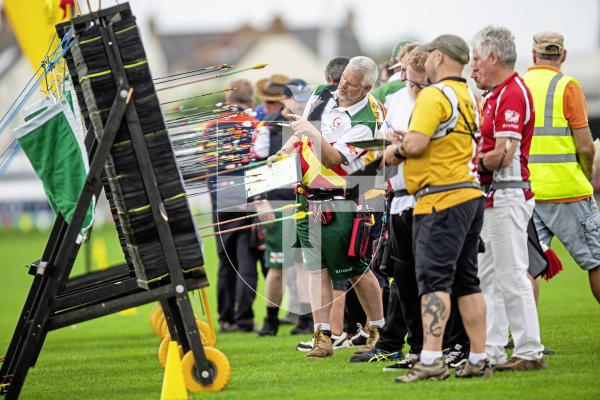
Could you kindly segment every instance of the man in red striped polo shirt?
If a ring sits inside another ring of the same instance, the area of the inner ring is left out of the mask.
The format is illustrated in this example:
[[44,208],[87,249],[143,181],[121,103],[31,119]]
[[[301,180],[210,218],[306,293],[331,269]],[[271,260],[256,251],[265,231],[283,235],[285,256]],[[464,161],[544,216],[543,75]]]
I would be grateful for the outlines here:
[[[544,367],[538,317],[531,283],[527,276],[528,265],[527,228],[535,204],[529,181],[528,161],[535,120],[532,97],[522,78],[514,70],[516,59],[514,36],[507,28],[488,26],[476,34],[474,39],[472,64],[473,76],[479,88],[488,91],[484,98],[482,112],[481,137],[479,157],[479,171],[486,193],[486,206],[481,236],[487,249],[479,257],[479,271],[480,285],[487,304],[487,326],[486,351],[491,363],[496,365],[496,370],[513,370],[536,369]],[[514,351],[510,360],[506,360],[505,347],[507,343],[509,326],[515,343]]]

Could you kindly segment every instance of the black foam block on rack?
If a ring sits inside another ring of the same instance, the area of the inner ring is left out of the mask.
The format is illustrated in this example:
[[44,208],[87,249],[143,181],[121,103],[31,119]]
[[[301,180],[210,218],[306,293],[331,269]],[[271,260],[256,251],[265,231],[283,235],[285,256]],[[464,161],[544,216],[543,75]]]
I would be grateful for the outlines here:
[[[72,73],[82,111],[100,139],[116,94],[117,84],[114,71],[110,69],[109,52],[117,50],[123,65],[126,79],[133,90],[133,103],[139,118],[140,127],[152,166],[160,196],[163,201],[167,218],[181,267],[185,271],[193,271],[194,277],[205,281],[201,245],[185,194],[182,180],[165,127],[164,117],[155,91],[138,28],[127,4],[122,4],[94,14],[75,18],[72,24],[78,39],[67,59],[68,68]],[[118,129],[115,143],[105,167],[106,182],[105,186],[117,227],[121,244],[141,286],[146,287],[162,282],[159,278],[169,272],[144,183],[132,142],[128,124],[124,120]],[[116,41],[109,46],[102,37],[101,26],[111,26]]]
[[[135,272],[138,279],[138,284],[145,288],[160,285],[161,281],[154,281],[164,276],[164,270],[161,266],[165,263],[164,254],[159,241],[156,241],[138,246],[129,246],[129,250],[137,262],[133,265],[143,265],[144,268],[135,268]],[[201,250],[197,245],[197,239],[194,234],[189,234],[179,235],[175,237],[175,245],[182,270],[193,273],[195,278],[201,281],[206,281],[206,275],[201,263],[199,265],[198,260],[203,258]]]

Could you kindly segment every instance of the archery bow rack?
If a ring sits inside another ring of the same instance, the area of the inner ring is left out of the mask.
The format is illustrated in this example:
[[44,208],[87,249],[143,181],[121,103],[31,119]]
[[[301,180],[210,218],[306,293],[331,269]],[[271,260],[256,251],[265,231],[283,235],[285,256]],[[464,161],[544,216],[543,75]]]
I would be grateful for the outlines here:
[[[184,353],[192,351],[195,364],[194,378],[202,385],[211,385],[216,372],[210,366],[200,339],[188,292],[208,285],[200,242],[185,194],[185,190],[173,153],[137,26],[128,4],[123,4],[81,16],[56,26],[60,38],[69,33],[75,35],[76,42],[65,57],[75,89],[87,133],[85,143],[90,162],[89,172],[70,223],[58,214],[42,256],[28,267],[33,281],[0,371],[0,382],[7,399],[17,398],[24,383],[28,370],[35,365],[48,332],[154,301],[160,301],[172,339],[182,345]],[[73,278],[69,278],[80,245],[77,240],[85,214],[94,196],[98,196],[104,187],[127,263]]]

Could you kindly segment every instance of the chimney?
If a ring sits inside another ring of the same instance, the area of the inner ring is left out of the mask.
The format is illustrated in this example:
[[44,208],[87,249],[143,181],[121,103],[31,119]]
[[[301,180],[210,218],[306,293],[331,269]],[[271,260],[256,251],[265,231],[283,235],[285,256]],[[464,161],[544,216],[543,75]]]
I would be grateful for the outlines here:
[[275,34],[285,33],[287,30],[282,18],[280,15],[275,15],[272,20],[270,25],[267,31],[270,33],[277,33]]
[[318,51],[318,55],[321,63],[325,64],[334,57],[338,55],[339,47],[339,41],[340,35],[337,23],[334,17],[334,2],[326,1],[321,3],[323,8],[322,11],[321,25],[319,30]]
[[354,9],[348,9],[345,22],[345,28],[350,31],[354,30],[355,14],[353,10]]

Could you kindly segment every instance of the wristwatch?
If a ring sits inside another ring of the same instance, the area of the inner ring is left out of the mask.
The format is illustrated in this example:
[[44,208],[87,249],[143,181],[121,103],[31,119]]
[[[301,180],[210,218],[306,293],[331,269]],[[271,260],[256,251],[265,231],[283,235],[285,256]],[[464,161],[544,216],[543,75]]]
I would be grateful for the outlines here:
[[482,173],[489,173],[493,171],[488,170],[485,166],[483,162],[483,157],[479,157],[478,160],[478,172]]

